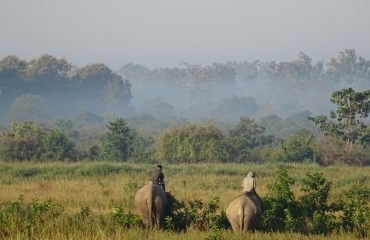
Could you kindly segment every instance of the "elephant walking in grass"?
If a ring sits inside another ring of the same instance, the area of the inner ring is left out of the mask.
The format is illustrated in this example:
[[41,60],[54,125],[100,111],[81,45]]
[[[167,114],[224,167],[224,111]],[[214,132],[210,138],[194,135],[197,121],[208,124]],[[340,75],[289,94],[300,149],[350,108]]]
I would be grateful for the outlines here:
[[231,225],[234,232],[245,232],[258,229],[261,225],[262,219],[263,204],[261,199],[255,191],[255,177],[253,173],[249,173],[247,177],[243,180],[243,193],[237,197],[232,200],[229,204],[226,210],[226,215]]
[[162,187],[156,184],[148,183],[138,190],[135,196],[135,203],[137,211],[143,222],[145,226],[150,228],[155,227],[162,230],[164,221],[167,203],[167,199],[166,194]]

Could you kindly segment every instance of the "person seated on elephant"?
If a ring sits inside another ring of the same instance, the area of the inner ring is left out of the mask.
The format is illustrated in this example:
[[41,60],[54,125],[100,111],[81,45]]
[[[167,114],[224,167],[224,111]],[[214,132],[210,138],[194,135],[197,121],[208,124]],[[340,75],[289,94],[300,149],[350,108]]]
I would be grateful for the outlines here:
[[261,203],[262,212],[263,210],[264,212],[264,207],[263,202],[259,195],[257,194],[256,189],[256,176],[255,172],[249,172],[246,178],[244,178],[242,186],[243,188],[243,192],[245,192],[254,193],[257,198],[258,198]]
[[242,184],[243,190],[243,192],[255,192],[256,183],[255,174],[254,172],[249,172],[246,178],[245,177]]
[[162,171],[162,165],[157,165],[157,168],[153,171],[150,181],[151,181],[153,185],[154,184],[160,185],[163,189],[165,192],[165,188],[164,175]]

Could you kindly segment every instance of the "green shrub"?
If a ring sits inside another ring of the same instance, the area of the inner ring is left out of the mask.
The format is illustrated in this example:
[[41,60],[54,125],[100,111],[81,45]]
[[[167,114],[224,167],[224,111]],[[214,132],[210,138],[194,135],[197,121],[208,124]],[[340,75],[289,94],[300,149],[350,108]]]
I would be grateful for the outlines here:
[[0,238],[5,238],[6,236],[10,236],[16,232],[19,232],[29,237],[33,230],[41,230],[44,224],[55,219],[59,217],[63,211],[63,209],[61,206],[50,201],[42,202],[36,199],[32,200],[29,204],[25,204],[22,194],[17,201],[12,202],[10,201],[0,204]]
[[9,131],[1,133],[0,140],[0,154],[1,158],[7,161],[26,161],[31,160],[38,159],[42,153],[43,140],[45,133],[38,124],[28,121],[20,123],[13,123]]
[[298,162],[311,161],[309,162],[315,161],[316,155],[315,147],[313,142],[314,138],[313,138],[312,134],[293,134],[285,141],[280,145],[281,149],[277,152],[271,157],[271,161],[276,162]]
[[107,215],[107,218],[113,222],[123,227],[128,228],[141,225],[141,220],[139,216],[130,212],[131,211],[126,212],[122,207],[114,207],[111,212]]
[[184,202],[176,200],[170,193],[167,193],[168,201],[167,217],[165,219],[165,225],[167,229],[178,231],[183,231],[190,227],[202,231],[213,229],[228,228],[229,224],[224,211],[218,213],[219,207],[219,198],[212,199],[208,202],[204,203],[203,201],[199,200],[189,201],[186,205]]
[[276,177],[273,183],[268,186],[268,192],[267,196],[264,200],[263,226],[264,230],[285,231],[299,231],[303,229],[304,221],[302,210],[291,188],[295,181],[293,178],[288,175],[287,170],[280,166],[276,173]]
[[131,147],[133,139],[132,131],[127,125],[126,121],[122,118],[118,118],[109,122],[107,126],[108,130],[103,136],[101,140],[101,144],[99,154],[100,152],[100,158],[104,160],[122,161],[126,161],[130,157],[131,151]]
[[271,146],[274,143],[275,139],[272,135],[265,135],[265,128],[256,123],[255,121],[246,117],[240,117],[240,120],[238,124],[230,130],[229,134],[228,139],[232,154],[233,161],[238,162],[253,161],[260,162],[262,161],[261,156],[263,156],[264,151],[260,151],[265,147]]
[[165,221],[165,229],[176,231],[183,231],[187,229],[190,226],[191,222],[189,215],[187,215],[187,208],[185,207],[185,203],[182,201],[177,200],[170,192],[166,192],[168,204],[167,205]]
[[76,154],[74,148],[75,144],[70,140],[66,137],[62,131],[58,129],[56,129],[48,132],[45,136],[43,140],[43,149],[42,158],[46,160],[60,160],[71,159],[71,160],[75,159]]
[[327,202],[332,183],[325,179],[322,173],[315,173],[311,174],[307,174],[305,178],[302,181],[302,185],[301,190],[305,193],[300,199],[300,204],[304,210],[305,214],[306,222],[306,227],[307,231],[315,233],[326,233],[331,232],[334,228],[335,222],[335,218]]
[[220,129],[215,126],[210,124],[206,125],[195,125],[189,124],[179,128],[174,128],[166,129],[159,137],[156,144],[155,153],[155,158],[161,162],[178,163],[183,162],[187,163],[202,162],[224,162],[230,160],[229,151],[229,146],[227,143],[225,136]]
[[341,200],[340,204],[342,212],[343,212],[342,221],[343,226],[348,230],[355,231],[361,236],[359,237],[365,237],[370,235],[370,208],[369,204],[370,200],[370,188],[362,186],[354,185],[350,190],[343,194],[343,198]]

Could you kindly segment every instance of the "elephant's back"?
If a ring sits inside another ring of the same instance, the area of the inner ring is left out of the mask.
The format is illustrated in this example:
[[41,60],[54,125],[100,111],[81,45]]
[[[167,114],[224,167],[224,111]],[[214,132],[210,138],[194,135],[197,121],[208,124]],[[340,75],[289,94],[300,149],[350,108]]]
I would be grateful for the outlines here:
[[233,216],[238,215],[238,214],[243,207],[243,196],[241,195],[232,200],[229,204],[226,209],[226,214],[228,218]]
[[250,213],[252,212],[256,213],[260,212],[261,206],[261,205],[257,200],[257,199],[253,197],[250,193],[243,193],[231,201],[226,209],[226,215],[238,215],[242,212],[246,213],[246,212]]
[[148,200],[151,199],[152,193],[152,184],[149,183],[140,188],[135,195],[135,201],[136,205],[140,205],[141,204],[147,203]]

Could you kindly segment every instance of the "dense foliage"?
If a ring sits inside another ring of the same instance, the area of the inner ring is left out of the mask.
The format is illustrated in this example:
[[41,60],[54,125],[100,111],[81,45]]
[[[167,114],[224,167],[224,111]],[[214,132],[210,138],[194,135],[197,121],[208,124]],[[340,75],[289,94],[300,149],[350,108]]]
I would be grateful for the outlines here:
[[[234,62],[212,64],[208,66],[184,64],[179,67],[151,69],[135,64],[127,64],[119,70],[121,76],[99,62],[78,68],[64,59],[45,54],[28,62],[10,54],[0,60],[0,122],[1,126],[0,147],[0,160],[13,161],[44,160],[101,160],[151,162],[156,161],[185,163],[202,162],[315,162],[326,165],[336,162],[366,165],[370,164],[370,131],[368,119],[370,106],[369,90],[359,91],[354,89],[368,89],[370,85],[370,61],[358,56],[354,50],[348,49],[325,65],[321,62],[313,63],[311,57],[299,52],[298,59],[287,62]],[[331,107],[330,101],[337,107],[328,117],[321,115],[314,117],[312,112],[323,112]],[[17,131],[19,127],[27,130]],[[330,92],[331,100],[327,101]]]
[[[370,189],[365,186],[353,186],[348,190],[340,192],[340,202],[328,202],[331,192],[332,183],[326,179],[322,173],[318,172],[308,173],[299,184],[289,173],[284,166],[278,169],[272,182],[269,183],[267,194],[263,199],[264,204],[263,221],[263,232],[296,232],[309,235],[316,234],[330,234],[339,231],[351,231],[360,238],[366,238],[370,233],[370,208],[369,204],[370,196]],[[140,218],[121,203],[108,210],[104,208],[104,213],[98,213],[86,206],[81,206],[77,212],[71,212],[64,206],[52,200],[44,201],[33,199],[27,202],[20,196],[18,200],[0,202],[0,237],[4,239],[16,235],[22,238],[36,239],[46,232],[51,233],[60,232],[79,233],[95,235],[100,231],[109,237],[122,230],[136,229],[142,226]],[[187,231],[207,232],[210,239],[220,239],[220,230],[230,229],[225,213],[220,207],[220,197],[215,197],[208,201],[200,200],[193,200],[185,201],[179,200],[171,193],[167,193],[169,203],[165,220],[165,230],[170,232]],[[134,193],[139,186],[134,182],[130,182],[125,185],[124,191],[128,194]],[[291,187],[297,184],[301,187],[299,197],[295,194]],[[105,183],[100,183],[103,187]]]
[[229,156],[228,147],[225,136],[220,129],[210,124],[204,126],[200,125],[200,126],[188,124],[180,128],[171,128],[164,131],[158,138],[155,155],[157,160],[171,163],[188,162],[188,163],[195,162],[216,162],[220,161],[223,162],[229,160]]
[[353,142],[359,142],[364,145],[368,144],[370,136],[369,133],[368,128],[364,123],[370,112],[370,89],[362,92],[357,92],[351,88],[335,91],[332,95],[330,101],[337,105],[337,111],[331,111],[330,117],[334,120],[328,120],[326,116],[320,115],[311,119],[318,125],[325,134],[335,136],[340,138],[346,142],[346,151],[351,154]]
[[123,114],[131,111],[132,107],[130,102],[132,98],[131,89],[131,85],[129,81],[114,73],[104,64],[93,64],[80,68],[74,67],[63,58],[59,59],[53,56],[45,54],[28,62],[22,60],[15,56],[11,55],[7,56],[0,60],[0,120],[15,120],[19,121],[24,120],[39,120],[46,121],[45,116],[71,116],[76,114],[82,109],[86,109],[90,111],[102,113],[106,116],[111,116],[118,113]]
[[343,193],[341,199],[340,204],[333,203],[329,204],[328,201],[332,183],[326,180],[322,173],[308,173],[301,183],[302,196],[297,198],[291,189],[296,180],[289,176],[286,169],[280,168],[276,174],[276,178],[272,184],[268,187],[268,194],[264,201],[265,211],[263,215],[263,222],[265,230],[286,231],[297,231],[309,233],[328,233],[335,230],[338,231],[342,228],[357,232],[361,238],[370,234],[370,223],[369,219],[370,209],[369,203],[370,195],[370,189],[366,187],[352,186],[351,189]]

